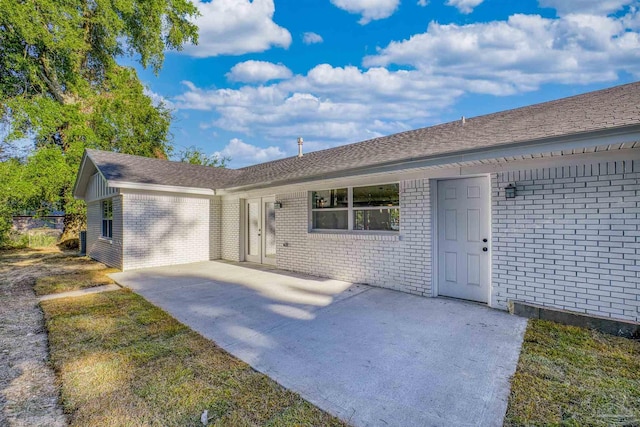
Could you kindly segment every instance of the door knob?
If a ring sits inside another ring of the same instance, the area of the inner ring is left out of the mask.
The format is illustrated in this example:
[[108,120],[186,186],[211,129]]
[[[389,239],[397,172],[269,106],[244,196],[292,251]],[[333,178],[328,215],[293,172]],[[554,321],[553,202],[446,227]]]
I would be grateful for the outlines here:
[[488,248],[486,247],[484,247],[482,248],[483,252],[487,252],[488,250]]

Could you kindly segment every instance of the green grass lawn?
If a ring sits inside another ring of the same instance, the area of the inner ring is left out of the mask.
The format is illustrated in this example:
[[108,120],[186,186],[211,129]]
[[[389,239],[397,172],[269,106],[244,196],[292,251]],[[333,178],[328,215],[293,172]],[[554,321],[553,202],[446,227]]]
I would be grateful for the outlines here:
[[527,329],[516,373],[513,379],[505,426],[640,426],[640,342],[611,336],[581,328],[561,325],[548,321],[530,320]]
[[37,279],[34,287],[34,291],[37,296],[59,293],[98,286],[106,285],[115,283],[106,275],[120,271],[116,269],[101,269],[99,270],[79,270],[75,272],[67,274],[41,277]]
[[72,426],[200,426],[200,415],[206,408],[209,412],[211,426],[342,426],[346,424],[313,406],[296,394],[285,389],[172,318],[166,313],[130,291],[122,290],[42,302],[49,339],[51,360],[61,385],[61,400]]

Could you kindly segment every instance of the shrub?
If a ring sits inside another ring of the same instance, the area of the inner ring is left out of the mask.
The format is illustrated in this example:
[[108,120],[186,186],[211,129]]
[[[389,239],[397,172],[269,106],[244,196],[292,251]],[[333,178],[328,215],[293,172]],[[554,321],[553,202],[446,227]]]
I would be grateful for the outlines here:
[[23,234],[11,229],[0,238],[0,249],[15,249],[28,247],[35,248],[42,248],[55,246],[61,233],[60,230],[45,228],[40,229],[33,229]]
[[57,245],[60,249],[65,250],[75,250],[79,249],[79,238],[70,238],[59,242]]
[[26,233],[27,237],[27,246],[33,248],[37,248],[50,247],[55,245],[60,237],[61,231],[53,229],[45,228],[37,229],[30,230]]

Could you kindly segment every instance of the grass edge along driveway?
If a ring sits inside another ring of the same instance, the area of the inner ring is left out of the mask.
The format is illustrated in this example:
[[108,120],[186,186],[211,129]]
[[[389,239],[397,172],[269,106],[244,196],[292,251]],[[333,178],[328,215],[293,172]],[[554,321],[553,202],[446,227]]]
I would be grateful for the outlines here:
[[285,389],[269,378],[251,368],[134,293],[125,289],[86,296],[45,301],[41,303],[49,336],[51,361],[61,383],[61,400],[72,426],[97,425],[111,426],[120,425],[197,426],[203,409],[208,409],[211,425],[258,426],[343,426],[347,424],[306,402],[298,395]]
[[505,426],[623,426],[627,427],[640,426],[640,341],[606,335],[592,330],[541,320],[529,320],[516,372],[511,382],[511,392],[505,422]]

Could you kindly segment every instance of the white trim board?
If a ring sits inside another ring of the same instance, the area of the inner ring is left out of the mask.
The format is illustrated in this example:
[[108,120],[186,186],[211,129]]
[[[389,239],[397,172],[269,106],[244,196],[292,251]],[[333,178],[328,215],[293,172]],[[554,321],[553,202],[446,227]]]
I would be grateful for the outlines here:
[[537,158],[503,162],[482,165],[461,167],[461,174],[488,173],[492,173],[521,170],[526,169],[537,169],[580,165],[619,161],[631,161],[635,160],[640,161],[640,149],[636,148],[632,149],[621,149],[614,151],[610,151],[565,155],[545,156]]
[[129,189],[149,191],[167,192],[189,194],[207,195],[212,196],[216,194],[213,189],[187,187],[163,185],[156,184],[140,183],[121,181],[108,180],[108,186],[123,189]]

